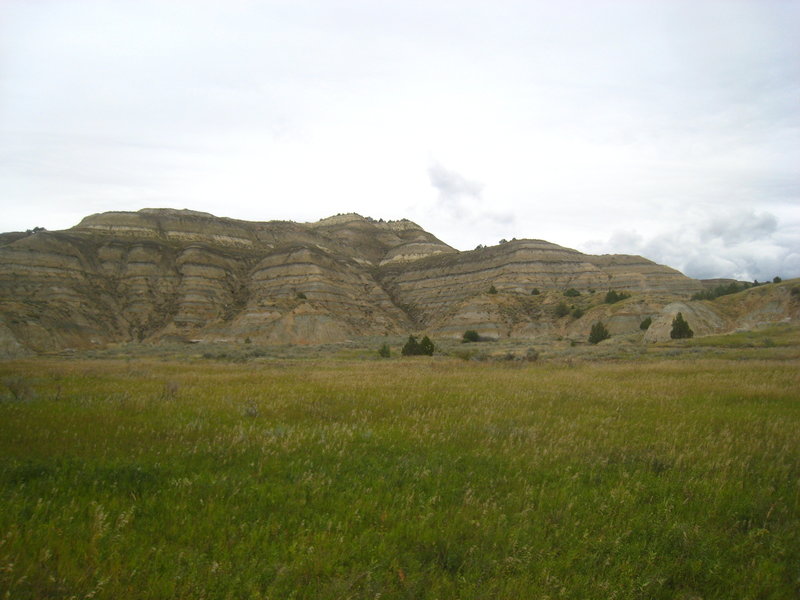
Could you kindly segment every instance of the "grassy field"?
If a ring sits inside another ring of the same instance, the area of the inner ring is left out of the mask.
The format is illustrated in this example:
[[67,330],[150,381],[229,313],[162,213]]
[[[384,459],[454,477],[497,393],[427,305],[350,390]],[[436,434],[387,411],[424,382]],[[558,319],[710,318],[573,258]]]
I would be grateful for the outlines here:
[[0,598],[236,598],[499,598],[786,599],[800,596],[800,371],[797,359],[754,359],[747,353],[742,360],[707,358],[602,361],[476,362],[444,357],[387,360],[259,359],[241,363],[212,359],[37,359],[0,363],[0,574]]

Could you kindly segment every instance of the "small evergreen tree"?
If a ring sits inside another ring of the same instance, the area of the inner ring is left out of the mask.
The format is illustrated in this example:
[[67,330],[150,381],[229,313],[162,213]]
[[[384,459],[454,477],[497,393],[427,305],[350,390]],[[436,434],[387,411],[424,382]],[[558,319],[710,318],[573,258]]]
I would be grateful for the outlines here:
[[640,323],[640,329],[644,331],[645,331],[649,328],[652,323],[652,318],[648,316]]
[[557,304],[555,308],[555,313],[556,317],[560,318],[565,316],[569,314],[570,310],[566,303],[562,301]]
[[713,300],[721,296],[738,293],[739,292],[754,286],[755,284],[751,284],[747,282],[732,282],[726,285],[719,285],[712,289],[703,290],[692,295],[691,300]]
[[773,283],[780,283],[782,282],[782,278],[778,276],[775,276],[773,279]]
[[572,318],[577,319],[581,318],[584,314],[584,311],[580,308],[574,308],[571,312],[571,314]]
[[421,341],[417,341],[416,336],[410,335],[408,340],[401,350],[401,354],[404,356],[425,355],[431,356],[435,349],[433,342],[426,336],[423,337]]
[[617,292],[614,290],[609,290],[605,297],[605,303],[612,304],[620,301],[630,297],[630,294],[623,292]]
[[580,292],[577,290],[573,288],[569,288],[562,294],[567,297],[575,297],[580,296]]
[[433,342],[425,335],[420,342],[419,347],[419,354],[423,355],[432,356],[434,352],[435,348]]
[[538,295],[540,294],[540,290],[537,288],[533,288],[531,291],[531,295]]
[[491,285],[488,291],[489,294],[496,294],[498,293],[497,290],[494,285]]
[[468,330],[463,333],[462,340],[463,343],[476,342],[480,342],[480,337],[477,331],[473,330]]
[[588,340],[592,344],[596,344],[610,337],[610,335],[606,327],[601,323],[603,322],[598,321],[592,326]]
[[688,322],[684,320],[682,313],[679,312],[673,320],[672,323],[672,329],[670,335],[671,339],[687,339],[693,337],[693,332],[689,326]]
[[379,357],[384,358],[390,358],[391,353],[389,345],[385,343],[379,348],[378,353]]
[[414,335],[410,335],[406,343],[401,350],[401,355],[405,356],[419,355],[419,343]]

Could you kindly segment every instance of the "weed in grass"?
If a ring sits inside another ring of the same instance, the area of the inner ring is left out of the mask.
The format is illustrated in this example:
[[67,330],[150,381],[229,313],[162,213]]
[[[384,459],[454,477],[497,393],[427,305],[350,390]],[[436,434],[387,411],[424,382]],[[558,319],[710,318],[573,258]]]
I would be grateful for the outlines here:
[[162,394],[161,396],[163,400],[173,400],[177,398],[180,386],[178,382],[174,380],[171,380],[164,383]]
[[23,401],[33,399],[35,395],[33,387],[29,379],[18,375],[10,375],[2,379],[3,383],[10,393],[13,399],[19,401]]
[[255,418],[260,416],[260,412],[255,402],[250,401],[245,404],[242,410],[243,416],[250,418]]

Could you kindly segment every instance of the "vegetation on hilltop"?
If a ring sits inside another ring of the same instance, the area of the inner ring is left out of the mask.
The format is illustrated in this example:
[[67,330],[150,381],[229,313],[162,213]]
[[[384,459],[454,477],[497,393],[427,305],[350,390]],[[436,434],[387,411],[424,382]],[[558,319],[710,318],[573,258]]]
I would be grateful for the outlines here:
[[746,282],[738,282],[734,281],[727,284],[722,284],[709,289],[698,292],[692,295],[691,300],[713,300],[719,297],[736,293],[761,285],[757,281],[752,283]]

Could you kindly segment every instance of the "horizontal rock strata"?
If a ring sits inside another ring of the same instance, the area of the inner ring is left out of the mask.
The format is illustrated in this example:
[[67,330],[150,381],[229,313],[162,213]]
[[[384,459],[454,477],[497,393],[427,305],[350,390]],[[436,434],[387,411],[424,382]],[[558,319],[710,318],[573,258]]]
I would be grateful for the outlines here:
[[[68,231],[0,234],[0,356],[98,346],[115,342],[177,340],[216,340],[314,344],[370,335],[396,335],[425,330],[440,336],[460,337],[465,329],[475,329],[487,337],[553,338],[585,336],[595,319],[605,319],[612,334],[633,332],[645,316],[657,317],[704,288],[702,283],[636,255],[591,256],[541,240],[521,240],[460,253],[410,221],[382,221],[345,213],[313,223],[239,221],[188,210],[146,209],[136,212],[114,212],[92,215]],[[784,316],[792,299],[787,293],[785,300],[754,303],[746,322],[754,324]],[[702,320],[704,331],[714,331],[735,325],[737,317],[722,314],[715,317],[689,302],[684,313]],[[586,312],[574,318],[555,315],[556,306],[570,287],[582,293],[570,306]],[[607,290],[629,291],[636,297],[611,308],[601,300]],[[651,338],[663,337],[663,324],[655,318]]]
[[452,317],[453,306],[467,299],[487,291],[492,287],[499,292],[510,292],[529,295],[534,288],[541,291],[575,289],[580,291],[595,290],[610,290],[688,294],[702,289],[701,284],[670,268],[659,265],[638,256],[591,256],[550,243],[538,240],[520,240],[472,251],[433,257],[394,266],[388,265],[379,270],[378,278],[399,304],[407,307],[423,325],[444,328],[447,320]]

